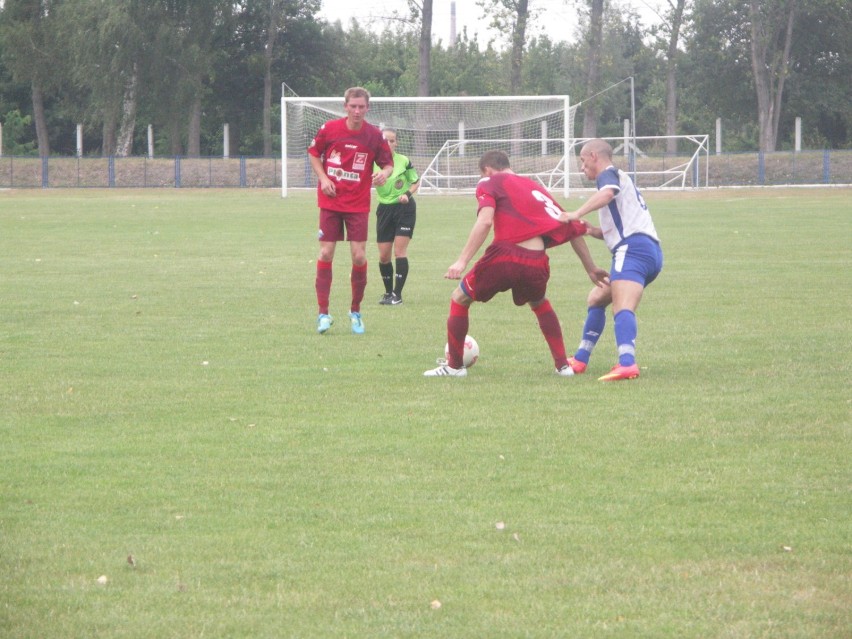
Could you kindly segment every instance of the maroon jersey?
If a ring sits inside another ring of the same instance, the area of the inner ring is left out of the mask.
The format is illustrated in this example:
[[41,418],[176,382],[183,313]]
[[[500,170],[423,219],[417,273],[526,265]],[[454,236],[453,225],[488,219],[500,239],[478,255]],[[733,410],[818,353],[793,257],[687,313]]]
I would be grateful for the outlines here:
[[324,170],[336,187],[336,197],[327,197],[318,186],[318,204],[320,208],[341,212],[357,213],[370,211],[373,167],[374,162],[381,167],[393,163],[391,151],[380,130],[365,121],[359,130],[355,131],[348,129],[345,118],[327,121],[319,130],[307,150],[313,156],[322,158]]
[[500,172],[479,180],[476,192],[479,208],[490,207],[495,208],[494,223],[494,242],[504,241],[514,243],[519,243],[537,236],[542,236],[547,247],[559,245],[586,233],[586,226],[581,222],[562,223],[557,219],[563,209],[541,185],[531,179],[508,172]]

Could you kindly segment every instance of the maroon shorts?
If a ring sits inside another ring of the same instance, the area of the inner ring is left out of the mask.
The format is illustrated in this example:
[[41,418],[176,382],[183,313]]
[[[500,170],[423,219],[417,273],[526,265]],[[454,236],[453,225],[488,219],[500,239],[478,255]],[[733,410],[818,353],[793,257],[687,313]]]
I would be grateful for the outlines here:
[[514,303],[519,306],[531,302],[536,302],[544,298],[550,273],[548,256],[544,250],[530,250],[505,241],[491,244],[462,280],[461,285],[463,291],[476,302],[486,302],[500,292],[511,290]]
[[359,242],[366,242],[368,238],[368,228],[369,212],[350,213],[334,211],[321,208],[318,240],[328,242],[336,242],[345,240]]

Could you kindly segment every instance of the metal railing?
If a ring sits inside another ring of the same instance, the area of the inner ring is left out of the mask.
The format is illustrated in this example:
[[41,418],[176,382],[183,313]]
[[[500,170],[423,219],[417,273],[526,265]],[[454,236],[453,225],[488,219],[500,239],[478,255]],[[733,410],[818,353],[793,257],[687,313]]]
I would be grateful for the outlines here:
[[[0,188],[32,189],[37,188],[281,188],[281,157],[242,157],[233,158],[211,157],[182,157],[162,158],[134,157],[44,157],[1,156],[0,161]],[[706,164],[686,173],[692,177],[680,188],[742,186],[825,185],[852,185],[852,150],[819,150],[813,151],[762,153],[731,153],[701,157]],[[673,170],[680,172],[687,157],[651,151],[635,158],[635,167],[621,167],[635,170],[640,187],[652,188],[658,184],[643,184],[642,172],[664,174]],[[315,187],[315,180],[310,175],[303,187]]]

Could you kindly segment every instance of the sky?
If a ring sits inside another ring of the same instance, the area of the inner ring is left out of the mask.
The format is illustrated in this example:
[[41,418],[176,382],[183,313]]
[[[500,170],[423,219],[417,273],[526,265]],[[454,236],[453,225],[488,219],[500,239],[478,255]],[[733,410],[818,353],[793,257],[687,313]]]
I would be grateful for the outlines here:
[[[322,0],[321,17],[331,22],[341,20],[345,29],[352,18],[357,17],[361,26],[372,26],[381,30],[388,22],[381,19],[390,16],[395,10],[403,14],[407,12],[407,2],[403,0]],[[528,37],[546,34],[554,41],[573,41],[577,25],[576,8],[567,0],[530,0],[531,9],[539,12],[539,16],[528,28]],[[479,43],[484,44],[495,34],[490,34],[486,24],[490,21],[482,17],[482,10],[475,0],[455,0],[456,14],[456,33],[460,34],[465,26],[471,40],[475,34],[479,34]],[[446,46],[450,41],[452,0],[433,0],[433,39],[441,39]],[[659,0],[622,0],[621,5],[631,6],[639,12],[645,25],[656,23],[658,19],[650,7],[658,7],[663,3]]]

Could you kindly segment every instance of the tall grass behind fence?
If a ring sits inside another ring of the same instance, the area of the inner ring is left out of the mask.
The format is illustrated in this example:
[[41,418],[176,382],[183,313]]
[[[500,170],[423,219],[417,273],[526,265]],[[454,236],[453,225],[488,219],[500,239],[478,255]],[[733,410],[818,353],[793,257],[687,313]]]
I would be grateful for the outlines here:
[[[236,158],[210,157],[195,158],[183,157],[158,158],[136,157],[50,157],[44,158],[5,156],[0,158],[0,188],[281,188],[281,158],[241,157]],[[687,188],[701,187],[810,185],[835,185],[852,184],[852,150],[814,151],[728,154],[701,156],[686,176],[683,186]],[[653,188],[660,185],[664,173],[689,161],[688,156],[648,153],[636,156],[632,167],[625,157],[615,157],[617,166],[638,172],[637,181],[642,188]],[[291,158],[291,162],[298,162],[304,171],[304,179],[290,186],[315,186],[315,181],[304,158]],[[419,169],[424,170],[429,159],[424,159]],[[670,186],[680,187],[679,183]]]

